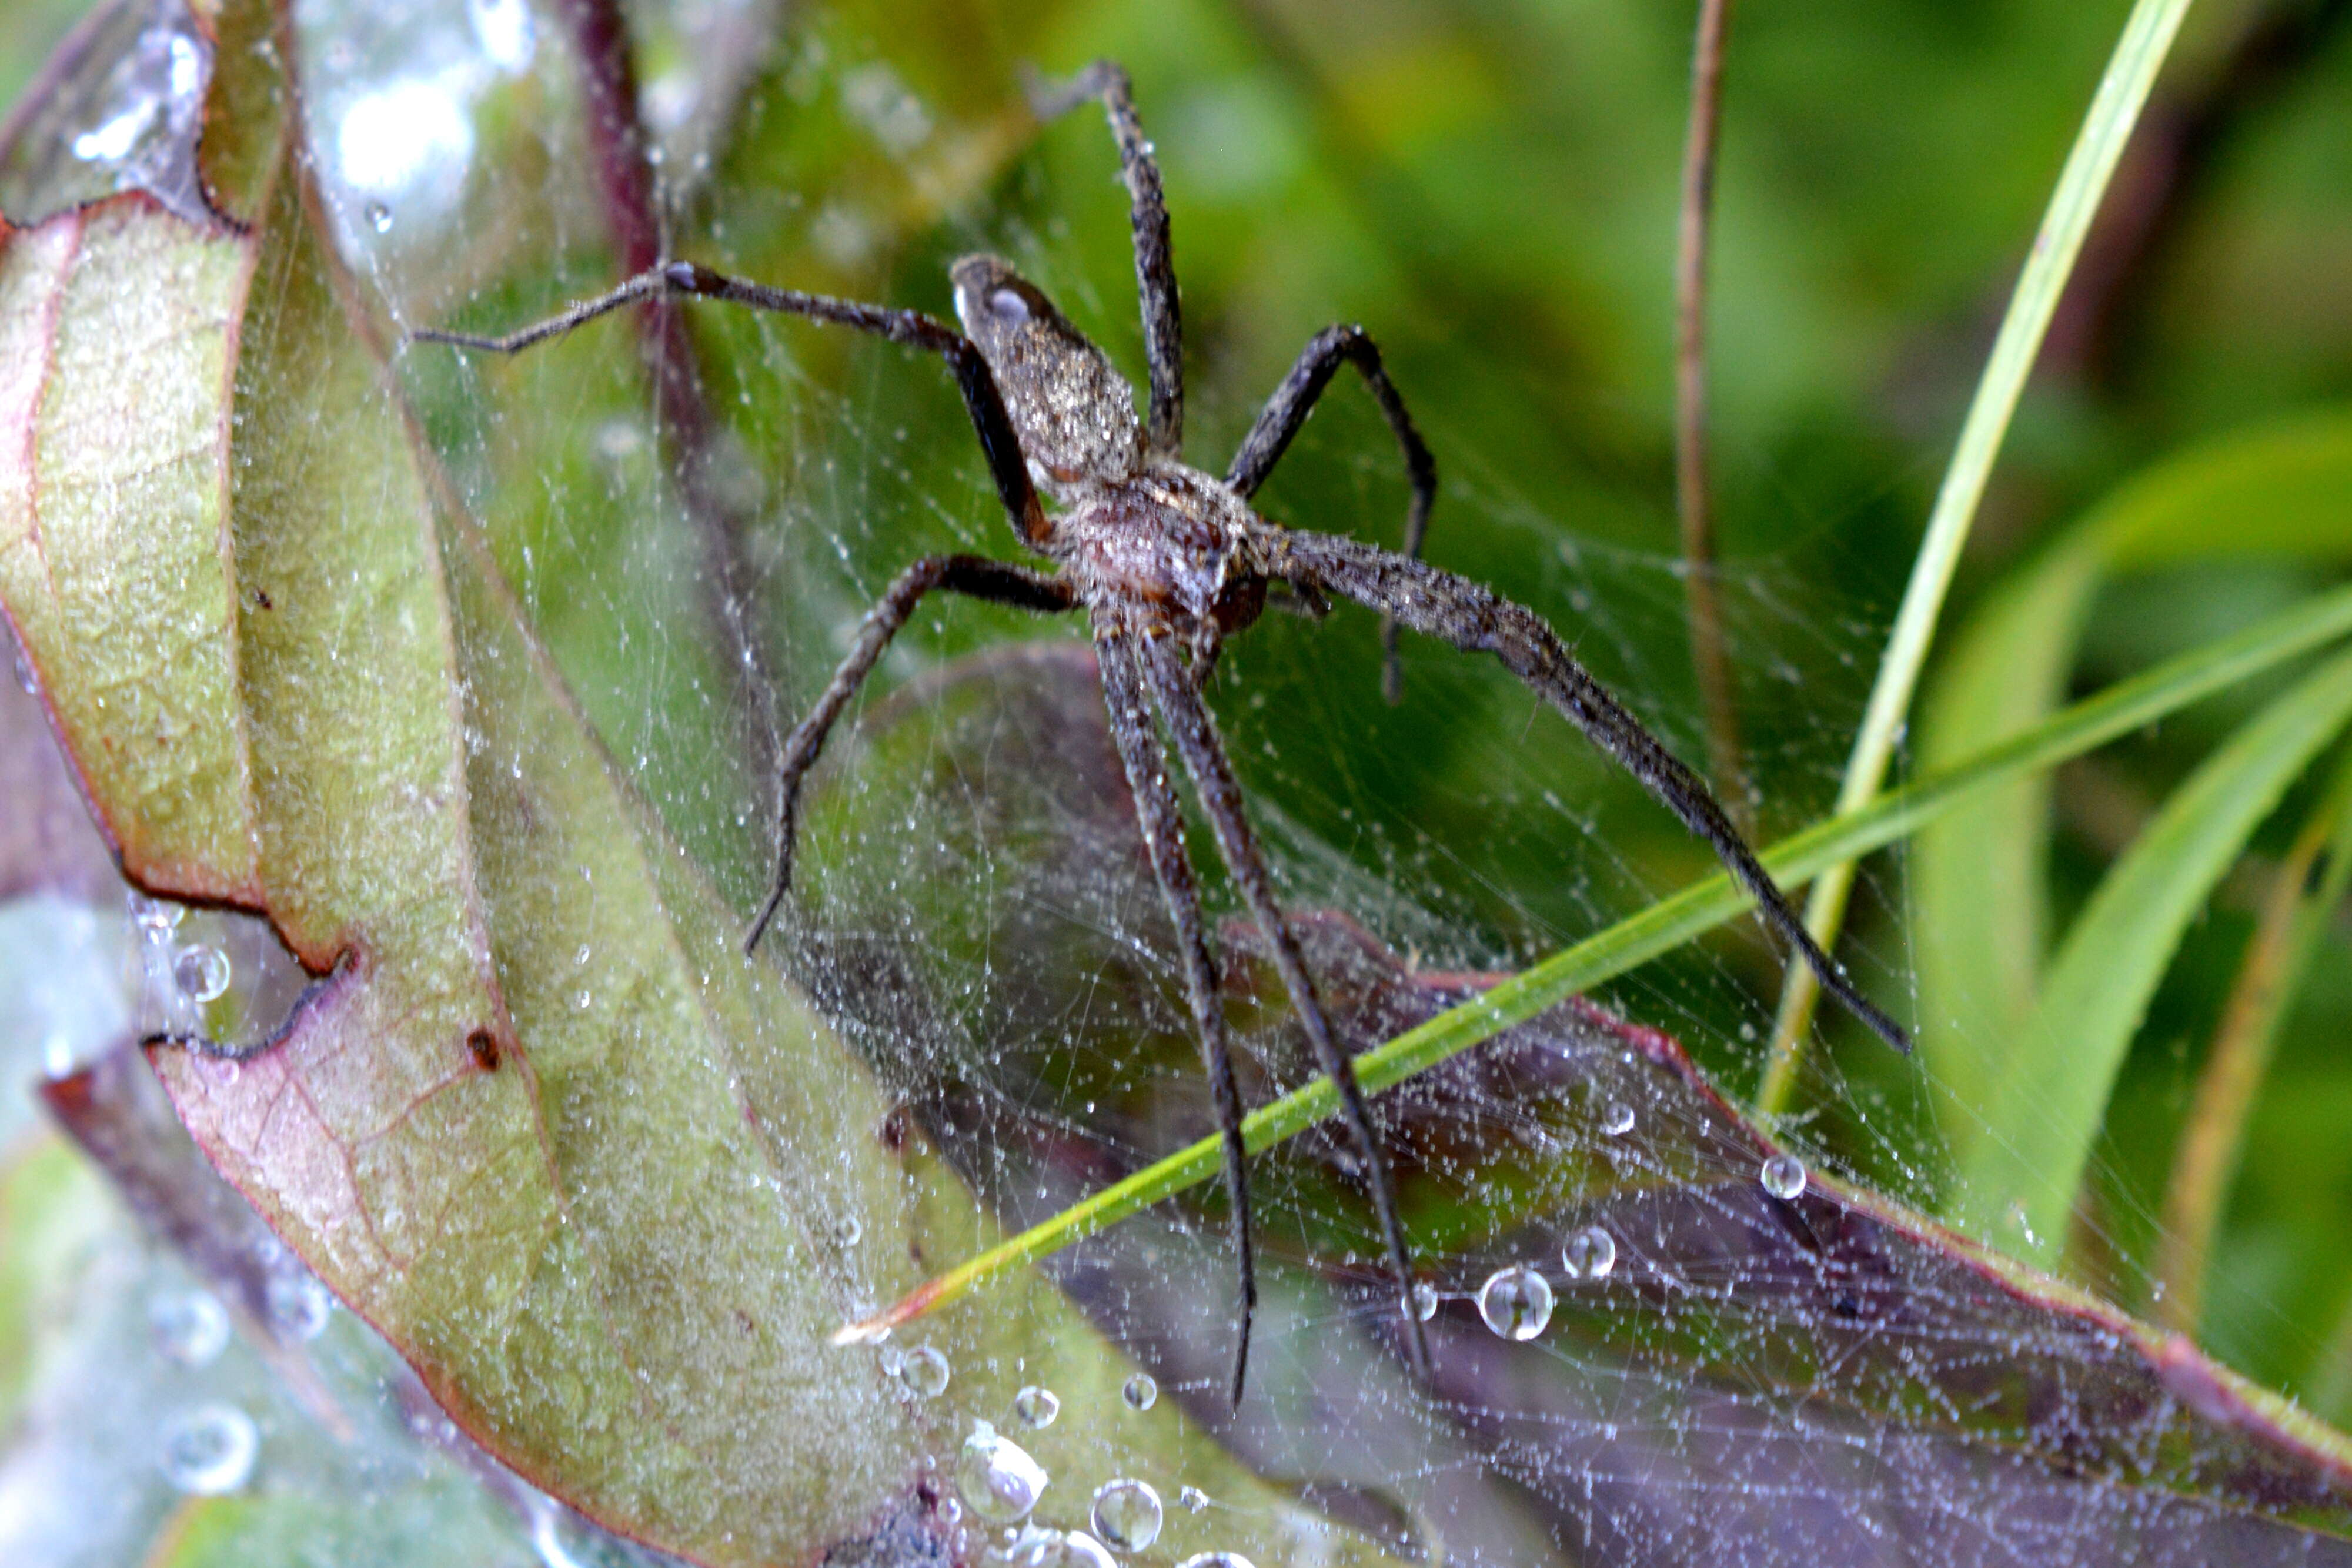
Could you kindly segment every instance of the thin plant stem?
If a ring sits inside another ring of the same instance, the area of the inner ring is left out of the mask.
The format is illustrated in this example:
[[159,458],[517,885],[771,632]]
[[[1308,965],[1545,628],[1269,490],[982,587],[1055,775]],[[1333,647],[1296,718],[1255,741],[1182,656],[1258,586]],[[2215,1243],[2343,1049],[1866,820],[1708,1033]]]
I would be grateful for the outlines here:
[[[720,660],[751,753],[746,761],[754,778],[773,777],[782,750],[772,682],[753,625],[754,576],[744,544],[751,519],[713,485],[717,425],[705,396],[699,365],[677,300],[656,296],[636,308],[640,353],[652,388],[667,466],[700,544],[706,610],[724,654]],[[638,277],[667,258],[651,139],[643,122],[629,24],[617,0],[562,0],[561,11],[577,57],[590,147],[605,220],[623,277]]]
[[1717,587],[1709,482],[1707,387],[1707,305],[1714,187],[1719,139],[1724,52],[1732,0],[1701,0],[1693,54],[1688,121],[1682,168],[1676,259],[1675,432],[1677,508],[1692,657],[1705,718],[1710,773],[1716,789],[1742,833],[1753,837],[1754,826]]
[[[1790,886],[1906,835],[1974,791],[2053,767],[2294,657],[2352,635],[2352,586],[2333,591],[2107,689],[1960,763],[1784,841],[1759,855],[1774,876]],[[1367,1095],[1394,1085],[1739,915],[1751,900],[1720,872],[1354,1059],[1360,1083]],[[930,1281],[881,1312],[838,1331],[837,1343],[871,1340],[971,1291],[996,1274],[1045,1257],[1217,1175],[1221,1144],[1211,1136],[1171,1155]],[[1260,1153],[1338,1113],[1339,1097],[1327,1080],[1320,1080],[1251,1113],[1242,1124],[1245,1148]]]
[[2352,877],[2352,752],[2346,754],[2326,795],[2277,868],[2235,979],[2178,1145],[2165,1201],[2154,1313],[2166,1325],[2193,1335],[2200,1323],[2211,1244],[2241,1162],[2248,1121],[2272,1058],[2278,1030]]
[[[2137,0],[2060,177],[1999,329],[1932,512],[1854,744],[1836,805],[1840,816],[1853,812],[1877,796],[1902,731],[1948,587],[2003,439],[2086,232],[2191,0]],[[1756,1110],[1766,1117],[1785,1112],[1791,1102],[1818,990],[1802,969],[1790,969],[1784,986]],[[1850,862],[1828,867],[1813,884],[1807,909],[1807,926],[1824,949],[1833,946],[1843,923],[1856,868]]]

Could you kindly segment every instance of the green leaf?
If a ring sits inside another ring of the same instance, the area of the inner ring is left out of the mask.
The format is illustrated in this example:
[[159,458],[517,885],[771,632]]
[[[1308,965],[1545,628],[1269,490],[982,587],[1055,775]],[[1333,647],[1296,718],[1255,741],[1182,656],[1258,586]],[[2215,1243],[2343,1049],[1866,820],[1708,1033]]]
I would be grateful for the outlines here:
[[2116,1071],[2185,928],[2287,787],[2352,718],[2352,657],[2331,660],[2267,707],[2195,771],[2104,880],[2050,967],[2035,1009],[1984,1104],[1988,1133],[1978,1140],[1956,1191],[1954,1212],[1979,1234],[2047,1261],[2063,1246],[2077,1186],[2102,1122]]
[[[2231,435],[2164,462],[2123,487],[1989,597],[1956,639],[1922,714],[1919,762],[1929,773],[2023,729],[2056,706],[2095,594],[2116,573],[2192,561],[2280,558],[2340,561],[2352,545],[2352,415],[2339,411]],[[1964,1159],[1980,1138],[2011,1131],[1985,1117],[1992,1085],[2007,1076],[2035,1001],[2048,936],[2049,782],[2035,777],[2014,781],[1966,805],[1915,840],[1910,904],[1918,968],[1921,1051],[1947,1095],[1946,1136]]]

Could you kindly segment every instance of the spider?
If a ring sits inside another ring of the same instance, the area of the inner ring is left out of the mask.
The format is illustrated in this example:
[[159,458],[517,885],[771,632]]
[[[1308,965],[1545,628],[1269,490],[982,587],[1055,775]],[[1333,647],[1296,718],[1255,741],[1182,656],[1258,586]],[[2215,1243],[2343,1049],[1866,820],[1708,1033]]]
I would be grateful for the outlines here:
[[[415,340],[510,354],[636,301],[669,296],[716,299],[855,329],[942,356],[952,372],[1015,534],[1051,570],[963,554],[926,557],[902,571],[865,619],[854,646],[782,750],[773,884],[744,942],[754,949],[790,891],[800,789],[837,719],[925,595],[940,590],[1042,613],[1087,612],[1116,740],[1150,859],[1177,937],[1187,997],[1214,1097],[1239,1290],[1231,1399],[1242,1398],[1256,1292],[1242,1118],[1217,975],[1163,745],[1172,741],[1245,906],[1263,933],[1317,1061],[1334,1084],[1373,1201],[1412,1363],[1425,1372],[1429,1356],[1392,1181],[1348,1054],[1334,1038],[1297,938],[1277,901],[1203,689],[1225,640],[1258,618],[1276,583],[1318,616],[1335,595],[1381,612],[1384,693],[1397,700],[1399,627],[1496,657],[1706,841],[1832,995],[1899,1051],[1910,1049],[1903,1030],[1863,996],[1813,939],[1706,786],[1573,658],[1535,612],[1418,559],[1436,487],[1434,461],[1361,327],[1335,325],[1314,336],[1256,419],[1222,478],[1182,462],[1181,329],[1167,213],[1152,146],[1143,137],[1124,69],[1100,60],[1064,84],[1031,93],[1041,121],[1094,98],[1104,105],[1129,193],[1150,389],[1147,416],[1139,423],[1130,385],[1039,290],[992,255],[966,256],[950,268],[961,333],[928,314],[762,286],[684,261],[662,264],[551,319],[498,338],[420,330]],[[1402,552],[1265,522],[1249,506],[1343,362],[1361,376],[1401,446],[1412,490]]]

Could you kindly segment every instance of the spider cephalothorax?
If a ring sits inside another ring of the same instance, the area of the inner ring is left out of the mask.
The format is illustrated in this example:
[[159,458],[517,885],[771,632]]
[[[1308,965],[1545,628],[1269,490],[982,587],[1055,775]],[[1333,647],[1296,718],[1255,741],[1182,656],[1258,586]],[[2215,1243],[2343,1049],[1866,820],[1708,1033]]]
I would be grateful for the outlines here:
[[[1312,607],[1346,598],[1383,613],[1387,691],[1396,696],[1395,632],[1400,626],[1497,658],[1702,836],[1835,996],[1898,1049],[1908,1041],[1820,949],[1704,784],[1591,677],[1534,612],[1417,559],[1435,485],[1434,465],[1362,329],[1338,325],[1315,336],[1268,402],[1222,479],[1181,462],[1181,316],[1158,169],[1135,118],[1125,72],[1101,61],[1036,105],[1045,118],[1095,97],[1105,104],[1129,192],[1151,396],[1142,421],[1116,367],[1036,289],[997,257],[969,256],[950,269],[962,334],[927,315],[742,282],[687,262],[662,265],[550,320],[499,339],[422,331],[417,339],[513,352],[633,301],[667,294],[722,299],[855,328],[941,354],[953,371],[1015,533],[1055,567],[1050,573],[976,556],[926,557],[903,572],[868,615],[852,650],[782,750],[775,883],[745,944],[755,946],[790,888],[800,788],[840,714],[925,593],[940,589],[1046,613],[1084,608],[1091,623],[1111,723],[1145,841],[1175,930],[1185,986],[1216,1102],[1241,1287],[1233,1398],[1241,1396],[1255,1292],[1242,1119],[1217,978],[1162,740],[1171,745],[1192,780],[1241,897],[1270,944],[1300,1025],[1339,1094],[1383,1233],[1408,1349],[1418,1365],[1427,1354],[1391,1177],[1348,1057],[1334,1040],[1294,932],[1278,905],[1220,736],[1201,692],[1224,639],[1255,621],[1276,582]],[[1248,506],[1341,363],[1353,364],[1378,402],[1404,454],[1413,494],[1402,554],[1343,538],[1279,528]]]

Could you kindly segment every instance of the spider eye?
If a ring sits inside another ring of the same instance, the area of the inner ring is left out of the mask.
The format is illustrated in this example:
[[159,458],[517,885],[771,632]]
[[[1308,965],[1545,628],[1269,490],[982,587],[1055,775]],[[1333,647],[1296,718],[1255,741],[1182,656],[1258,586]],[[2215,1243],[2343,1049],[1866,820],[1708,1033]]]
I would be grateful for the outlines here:
[[1031,312],[1027,303],[1017,291],[1010,288],[999,288],[989,297],[988,305],[992,313],[1002,320],[1012,323],[1025,322],[1031,319]]

